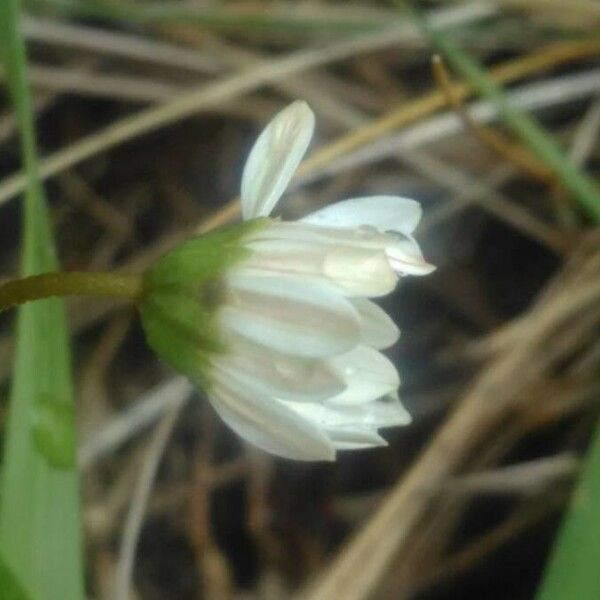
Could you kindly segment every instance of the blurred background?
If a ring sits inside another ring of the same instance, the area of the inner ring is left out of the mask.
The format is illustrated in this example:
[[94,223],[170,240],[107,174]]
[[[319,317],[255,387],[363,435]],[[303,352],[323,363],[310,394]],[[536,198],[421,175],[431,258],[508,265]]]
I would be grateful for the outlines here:
[[[217,419],[201,395],[159,361],[146,346],[137,316],[129,307],[93,300],[68,302],[74,356],[89,598],[114,599],[115,581],[131,581],[131,597],[142,600],[417,599],[532,599],[598,414],[600,291],[589,286],[600,274],[600,237],[589,211],[501,119],[495,105],[477,97],[461,74],[442,62],[432,69],[433,48],[410,17],[391,2],[306,0],[300,2],[210,1],[37,0],[25,3],[25,26],[42,164],[61,261],[66,269],[139,271],[186,236],[235,220],[241,170],[254,138],[271,116],[293,99],[306,99],[317,115],[317,131],[309,157],[279,209],[288,220],[342,198],[392,193],[420,200],[425,214],[416,236],[436,272],[427,278],[409,278],[381,303],[401,327],[401,340],[388,352],[402,376],[401,396],[414,418],[412,425],[383,432],[390,447],[342,454],[335,464],[306,464],[276,459],[246,446]],[[503,87],[509,103],[536,118],[557,141],[568,160],[597,178],[600,166],[600,4],[594,0],[441,0],[413,3]],[[20,210],[14,196],[23,189],[16,124],[5,96],[0,108],[0,267],[6,276],[17,271]],[[13,316],[1,316],[0,370],[5,388],[11,362]]]

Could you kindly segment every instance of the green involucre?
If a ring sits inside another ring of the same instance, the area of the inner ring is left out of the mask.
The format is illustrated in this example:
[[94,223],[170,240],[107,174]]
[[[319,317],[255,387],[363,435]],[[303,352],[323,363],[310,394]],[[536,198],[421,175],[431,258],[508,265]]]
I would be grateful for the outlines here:
[[216,315],[226,293],[224,279],[226,272],[249,256],[250,251],[245,245],[248,236],[267,224],[270,219],[254,219],[254,220],[188,240],[164,256],[145,274],[143,299],[139,306],[142,323],[148,342],[155,352],[173,368],[187,376],[205,389],[210,385],[210,357],[226,351],[218,326]]

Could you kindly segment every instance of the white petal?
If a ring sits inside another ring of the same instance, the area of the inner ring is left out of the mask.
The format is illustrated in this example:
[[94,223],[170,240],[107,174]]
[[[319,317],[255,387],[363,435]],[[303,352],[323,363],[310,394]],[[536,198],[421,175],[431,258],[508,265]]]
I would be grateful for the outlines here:
[[336,431],[373,431],[379,428],[401,425],[405,425],[411,422],[410,417],[395,394],[391,394],[382,398],[361,404],[354,404],[314,403],[286,402],[287,405],[307,420],[311,420],[321,428],[327,431],[329,435]]
[[359,346],[340,356],[330,359],[330,363],[334,370],[345,380],[347,387],[345,391],[329,400],[333,404],[359,404],[371,401],[396,391],[400,384],[399,375],[394,365],[382,354],[369,346]]
[[351,295],[373,297],[385,295],[393,291],[397,283],[397,277],[389,262],[384,254],[375,250],[366,250],[349,247],[340,247],[327,254],[324,266],[324,275],[332,281],[341,285],[345,292]]
[[352,228],[342,227],[337,228],[320,226],[299,221],[292,222],[272,221],[267,227],[259,228],[254,235],[253,240],[276,240],[292,242],[303,242],[307,244],[321,244],[350,246],[367,249],[383,250],[389,245],[394,243],[397,239],[397,234],[389,233],[383,233],[371,226],[367,225]]
[[400,239],[386,248],[386,253],[391,266],[395,272],[400,274],[421,275],[425,275],[430,273],[435,270],[434,266],[426,262],[416,241],[412,236],[407,236],[406,238]]
[[209,398],[216,411],[227,424],[243,438],[266,451],[284,457],[299,460],[335,460],[335,451],[328,437],[315,423],[303,418],[298,412],[287,407],[285,403],[275,399],[258,396],[242,388],[237,388],[229,383],[215,382]]
[[342,353],[354,347],[360,339],[360,320],[358,314],[350,302],[331,286],[321,282],[291,277],[259,277],[231,274],[228,278],[229,289],[225,305],[220,310],[220,318],[223,326],[240,335],[284,353],[309,357],[328,357]]
[[275,116],[261,133],[250,153],[244,168],[241,187],[242,212],[245,220],[261,216],[268,216],[286,188],[306,151],[314,130],[314,115],[306,103],[298,101],[290,105]]
[[240,270],[254,269],[256,273],[262,273],[266,276],[278,274],[289,275],[300,275],[324,280],[336,285],[343,294],[350,295],[375,297],[390,293],[396,286],[398,278],[384,250],[364,248],[339,244],[321,244],[309,242],[272,239],[252,242],[250,246],[254,253],[241,265]]
[[377,428],[408,425],[412,422],[412,418],[401,402],[397,393],[392,393],[373,402],[362,406],[368,412],[368,416],[366,420],[369,426]]
[[361,318],[361,330],[362,342],[376,349],[383,349],[392,346],[398,340],[400,333],[398,328],[386,312],[376,304],[364,298],[353,298],[351,301],[357,310]]
[[231,351],[212,360],[213,368],[218,369],[222,376],[238,382],[246,388],[251,389],[254,393],[269,397],[277,397],[283,400],[312,401],[321,401],[341,393],[346,386],[342,378],[334,372],[325,360],[300,357],[278,352],[240,337],[233,335],[226,341]]
[[341,450],[351,450],[366,449],[374,447],[382,447],[388,445],[387,441],[379,435],[376,431],[367,429],[349,427],[344,429],[340,428],[334,431],[328,433],[336,449]]
[[303,218],[302,222],[328,227],[358,227],[366,225],[372,226],[382,231],[396,231],[409,235],[414,231],[422,215],[422,211],[418,202],[407,198],[392,196],[373,196],[350,199],[330,205]]

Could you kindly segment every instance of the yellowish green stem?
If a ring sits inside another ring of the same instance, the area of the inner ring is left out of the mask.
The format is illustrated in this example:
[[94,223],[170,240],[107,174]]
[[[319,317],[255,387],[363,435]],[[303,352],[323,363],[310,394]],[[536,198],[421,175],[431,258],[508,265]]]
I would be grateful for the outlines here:
[[108,273],[70,272],[56,272],[36,275],[20,279],[12,280],[0,285],[0,311],[35,300],[56,296],[84,295],[88,296],[105,296],[128,299],[135,302],[141,299],[143,291],[143,277],[139,275],[128,275]]

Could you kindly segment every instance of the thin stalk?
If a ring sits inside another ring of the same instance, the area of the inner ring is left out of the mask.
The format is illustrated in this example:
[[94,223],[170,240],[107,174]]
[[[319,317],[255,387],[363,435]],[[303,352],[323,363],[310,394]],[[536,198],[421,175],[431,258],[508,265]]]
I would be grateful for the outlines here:
[[135,302],[141,298],[143,289],[143,280],[141,276],[104,273],[70,272],[57,272],[31,276],[20,279],[12,280],[0,285],[0,311],[35,300],[52,297],[61,297],[73,295],[98,296],[105,296],[130,299]]

